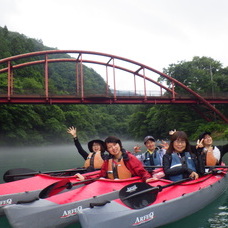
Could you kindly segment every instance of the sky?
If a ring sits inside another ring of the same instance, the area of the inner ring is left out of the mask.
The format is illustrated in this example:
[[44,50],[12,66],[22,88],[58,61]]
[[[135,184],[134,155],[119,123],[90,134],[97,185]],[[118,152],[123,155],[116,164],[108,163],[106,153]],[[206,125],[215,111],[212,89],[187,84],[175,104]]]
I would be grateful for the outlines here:
[[79,0],[0,0],[0,27],[7,26],[8,30],[21,33],[30,38],[34,38],[42,41],[45,46],[56,48],[60,50],[80,50],[100,52],[119,56],[136,61],[160,71],[167,67],[171,64],[175,64],[181,61],[191,61],[194,56],[203,56],[210,57],[217,61],[221,62],[224,67],[228,66],[228,0]]

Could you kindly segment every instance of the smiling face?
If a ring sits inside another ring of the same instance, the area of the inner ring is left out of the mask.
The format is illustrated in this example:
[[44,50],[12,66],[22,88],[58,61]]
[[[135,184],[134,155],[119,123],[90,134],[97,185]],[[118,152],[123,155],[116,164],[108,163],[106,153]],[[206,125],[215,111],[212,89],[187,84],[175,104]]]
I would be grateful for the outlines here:
[[94,142],[92,146],[92,150],[95,152],[97,152],[101,151],[101,145],[98,143]]
[[150,151],[154,151],[155,147],[155,142],[151,140],[147,140],[145,144],[146,148]]
[[211,146],[213,142],[213,141],[212,137],[208,134],[206,134],[203,139],[205,139],[203,141],[203,145],[206,147]]
[[175,152],[180,153],[181,153],[185,150],[186,146],[186,141],[183,139],[177,138],[173,143],[173,145]]
[[106,147],[108,152],[116,158],[117,158],[117,159],[121,157],[122,154],[120,145],[117,143],[106,143]]
[[167,148],[166,153],[170,154],[174,152],[180,153],[185,152],[190,152],[191,150],[187,135],[184,131],[177,131],[171,136],[170,141],[170,143],[168,149]]

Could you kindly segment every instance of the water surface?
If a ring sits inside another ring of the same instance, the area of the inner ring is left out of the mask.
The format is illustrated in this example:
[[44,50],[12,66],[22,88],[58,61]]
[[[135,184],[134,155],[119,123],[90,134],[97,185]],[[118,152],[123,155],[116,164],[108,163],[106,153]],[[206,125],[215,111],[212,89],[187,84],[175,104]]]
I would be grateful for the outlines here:
[[[36,171],[42,171],[59,170],[80,167],[83,165],[83,160],[81,156],[77,154],[76,149],[73,143],[68,145],[45,146],[35,147],[4,147],[0,148],[0,183],[4,183],[2,177],[5,172],[10,169],[19,168],[28,168],[32,169]],[[167,225],[162,228],[177,228],[181,227],[190,228],[228,228],[228,191],[217,200],[202,210],[186,218],[172,224]],[[132,151],[133,146],[137,144],[142,145],[142,152],[145,148],[141,142],[127,141],[123,143],[124,148]],[[0,217],[0,228],[9,228],[11,227],[7,221],[6,217]],[[74,225],[68,226],[68,228],[73,228],[80,227],[80,225]],[[224,161],[228,164],[228,154],[224,157]],[[87,146],[83,144],[83,146],[87,151]]]

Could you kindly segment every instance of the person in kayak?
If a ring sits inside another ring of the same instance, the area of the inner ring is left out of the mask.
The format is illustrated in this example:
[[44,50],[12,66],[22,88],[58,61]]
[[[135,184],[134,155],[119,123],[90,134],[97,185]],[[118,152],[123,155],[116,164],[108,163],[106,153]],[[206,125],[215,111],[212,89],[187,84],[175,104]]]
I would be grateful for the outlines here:
[[103,165],[105,156],[105,144],[102,140],[96,139],[89,142],[88,143],[88,148],[90,152],[91,153],[87,153],[82,147],[77,136],[77,129],[73,126],[68,128],[67,132],[72,135],[73,139],[74,139],[74,143],[79,153],[85,160],[84,166],[87,170],[88,171],[92,171],[97,169],[101,169],[102,165]]
[[[109,157],[105,160],[100,172],[99,177],[111,179],[126,179],[132,177],[137,176],[141,177],[143,181],[148,182],[152,179],[150,173],[146,170],[144,168],[142,163],[130,152],[125,150],[122,146],[120,139],[114,136],[110,136],[105,139],[106,149],[109,153]],[[77,175],[80,180],[84,180],[84,178],[81,174],[77,174]]]
[[222,160],[222,158],[228,151],[228,144],[224,145],[216,146],[213,145],[213,139],[211,136],[211,132],[206,131],[199,135],[197,143],[197,148],[202,148],[200,152],[205,165],[208,166],[213,166],[221,164]]
[[147,170],[150,172],[151,172],[155,169],[153,168],[149,168],[149,166],[162,166],[162,159],[164,154],[167,151],[160,146],[156,146],[156,141],[154,137],[152,136],[146,136],[144,139],[144,145],[145,145],[147,149],[146,152],[137,155],[136,153],[140,152],[141,151],[139,146],[135,146],[134,148],[134,152],[133,154],[145,165],[143,166],[147,166]]
[[182,131],[176,131],[171,135],[170,139],[170,143],[165,155],[163,157],[163,169],[167,179],[174,181],[177,181],[189,177],[193,179],[198,179],[199,175],[197,171],[198,164],[196,155],[191,152],[191,149],[186,133]]

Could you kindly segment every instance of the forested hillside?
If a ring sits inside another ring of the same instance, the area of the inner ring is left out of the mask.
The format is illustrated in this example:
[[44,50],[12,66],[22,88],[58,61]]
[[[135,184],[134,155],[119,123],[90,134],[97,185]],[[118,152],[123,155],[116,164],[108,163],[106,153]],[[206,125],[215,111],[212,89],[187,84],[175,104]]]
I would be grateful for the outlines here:
[[[78,130],[78,135],[83,142],[93,138],[103,138],[109,135],[116,135],[123,138],[137,139],[142,140],[146,134],[152,135],[159,139],[168,137],[168,131],[175,128],[186,131],[191,138],[195,139],[200,132],[204,130],[210,130],[217,138],[224,138],[228,136],[228,127],[215,118],[214,122],[208,123],[186,105],[117,105],[77,105],[1,105],[0,116],[0,145],[27,145],[61,143],[72,142],[70,136],[65,132],[69,126],[76,126]],[[219,92],[228,95],[228,68],[223,68],[219,62],[207,57],[194,57],[192,61],[188,62],[181,62],[177,64],[171,64],[164,72],[176,78],[193,89],[201,93],[205,93],[213,87],[213,92]],[[8,31],[7,27],[0,28],[0,59],[12,56],[36,51],[49,50],[53,49],[44,45],[41,40],[37,40],[15,32]],[[54,94],[72,94],[74,87],[72,82],[75,80],[74,66],[69,63],[60,63],[52,66],[49,70],[50,78],[50,92]],[[41,76],[43,69],[41,66],[34,66],[18,71],[15,80],[15,93],[27,93],[31,94],[32,90],[36,90],[43,87],[44,83]],[[105,88],[105,82],[101,76],[92,69],[84,66],[85,82],[85,89],[92,89],[98,91]],[[0,74],[0,94],[4,91],[7,85],[7,81],[4,74]],[[227,115],[228,111],[227,105],[221,105],[217,108]],[[158,80],[165,82],[164,77]],[[66,68],[68,73],[64,75]],[[213,72],[213,81],[211,78]]]
[[[86,141],[92,138],[98,137],[103,138],[111,134],[116,134],[122,137],[128,136],[128,124],[130,115],[133,113],[136,106],[118,105],[80,105],[1,105],[0,118],[0,145],[23,144],[35,144],[64,143],[72,140],[66,131],[69,126],[76,126],[78,131],[78,135],[82,141]],[[0,59],[12,56],[36,51],[49,50],[54,49],[49,47],[44,46],[41,40],[29,38],[22,34],[8,31],[7,27],[0,28]],[[73,93],[73,83],[75,79],[75,65],[68,63],[59,63],[50,67],[49,72],[49,77],[50,93],[59,94]],[[19,71],[14,77],[14,93],[31,94],[33,90],[42,89],[44,84],[42,74],[43,69],[42,66],[34,66]],[[98,91],[105,88],[105,83],[102,77],[93,70],[84,66],[84,70],[85,89]],[[0,78],[0,94],[7,86],[7,81],[5,75],[1,73]],[[63,74],[67,71],[67,75]]]

